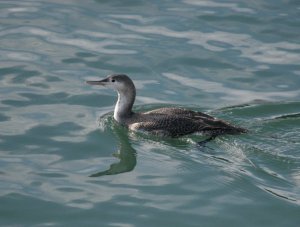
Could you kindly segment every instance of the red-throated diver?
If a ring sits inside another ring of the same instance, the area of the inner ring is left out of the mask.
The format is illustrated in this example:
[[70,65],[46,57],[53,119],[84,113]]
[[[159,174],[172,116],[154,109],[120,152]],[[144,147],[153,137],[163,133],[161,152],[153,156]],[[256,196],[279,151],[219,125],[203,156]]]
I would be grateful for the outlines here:
[[162,136],[177,137],[198,132],[213,136],[214,137],[223,134],[238,134],[247,132],[247,130],[239,127],[234,126],[226,122],[203,113],[181,108],[161,108],[145,112],[133,112],[132,109],[136,95],[136,90],[133,82],[127,75],[121,74],[113,74],[102,80],[96,81],[87,81],[85,82],[91,85],[101,85],[116,90],[118,94],[118,99],[114,111],[114,119],[119,123],[134,131],[139,130],[145,131],[157,135]]

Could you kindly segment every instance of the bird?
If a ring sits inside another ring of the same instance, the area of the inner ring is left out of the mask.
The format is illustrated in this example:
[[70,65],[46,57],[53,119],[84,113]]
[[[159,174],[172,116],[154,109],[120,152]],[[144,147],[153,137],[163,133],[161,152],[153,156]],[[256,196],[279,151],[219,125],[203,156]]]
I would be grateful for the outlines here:
[[204,113],[184,108],[168,107],[164,107],[144,112],[133,112],[133,107],[136,96],[136,88],[131,78],[124,74],[112,74],[101,80],[86,81],[87,84],[92,85],[98,85],[115,90],[118,94],[118,98],[114,110],[114,116],[115,121],[133,131],[140,131],[162,137],[169,137],[176,138],[191,134],[199,133],[210,136],[209,140],[213,139],[217,136],[227,134],[232,135],[246,133],[247,129],[235,126],[227,122]]

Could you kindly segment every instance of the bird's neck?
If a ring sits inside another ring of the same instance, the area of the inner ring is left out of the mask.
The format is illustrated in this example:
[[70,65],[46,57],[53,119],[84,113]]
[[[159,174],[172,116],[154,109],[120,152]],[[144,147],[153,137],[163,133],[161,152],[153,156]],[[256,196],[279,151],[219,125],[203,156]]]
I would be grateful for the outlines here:
[[135,91],[129,91],[127,90],[123,92],[118,91],[118,98],[117,102],[115,106],[114,113],[114,118],[117,122],[122,123],[124,123],[127,119],[131,117],[133,113],[132,110],[133,105],[135,100]]

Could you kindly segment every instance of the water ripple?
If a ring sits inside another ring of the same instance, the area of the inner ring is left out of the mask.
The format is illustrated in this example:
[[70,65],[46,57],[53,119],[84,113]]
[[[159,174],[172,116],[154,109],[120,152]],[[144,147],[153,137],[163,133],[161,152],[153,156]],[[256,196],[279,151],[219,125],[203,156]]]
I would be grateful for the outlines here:
[[48,42],[61,45],[68,45],[77,47],[85,50],[96,51],[101,53],[110,54],[134,54],[137,52],[133,50],[120,49],[115,50],[109,47],[118,46],[124,46],[124,43],[114,40],[92,41],[88,39],[78,38],[66,38],[64,35],[39,28],[35,27],[24,27],[10,29],[0,31],[0,37],[4,37],[10,35],[18,34],[27,35],[31,35],[42,38]]
[[203,79],[198,79],[200,78],[195,79],[187,78],[186,76],[182,76],[172,73],[163,73],[163,76],[167,77],[168,79],[173,80],[180,83],[181,85],[202,90],[208,93],[220,93],[225,94],[220,99],[229,100],[236,100],[238,96],[240,99],[238,102],[244,101],[249,102],[255,100],[263,99],[266,100],[281,97],[289,98],[298,97],[300,93],[299,89],[292,91],[274,92],[268,91],[260,92],[253,90],[237,89],[226,87],[221,83],[219,82],[208,81]]
[[244,7],[240,7],[239,4],[235,3],[227,3],[212,1],[206,1],[188,0],[183,0],[184,3],[196,6],[214,8],[227,8],[234,11],[241,13],[249,13],[251,14],[255,12],[253,9]]
[[[113,226],[198,226],[200,222],[208,226],[258,226],[262,223],[272,226],[294,226],[298,224],[300,193],[299,114],[300,80],[299,7],[295,1],[254,1],[205,1],[188,0],[160,1],[118,0],[114,1],[100,0],[32,1],[2,0],[0,4],[0,163],[1,169],[0,202],[1,226],[47,226],[84,226],[88,225]],[[176,139],[168,138],[164,139],[131,132],[114,122],[112,112],[116,94],[103,88],[87,86],[84,82],[87,78],[101,78],[113,72],[128,73],[134,80],[138,93],[134,111],[143,111],[165,106],[180,106],[205,112],[249,129],[249,133],[236,136],[222,136],[208,143],[206,147],[196,147],[196,143],[206,137],[197,135]],[[245,216],[250,218],[245,222]]]
[[[120,25],[123,29],[142,34],[151,34],[174,38],[187,39],[187,43],[195,45],[199,45],[208,50],[213,51],[223,51],[229,49],[241,51],[241,56],[257,62],[273,64],[293,64],[297,65],[299,61],[300,55],[299,56],[300,45],[296,43],[285,42],[267,43],[262,42],[253,38],[248,34],[237,34],[220,31],[211,32],[189,31],[177,31],[161,26],[141,26],[131,25],[114,21],[115,23]],[[218,44],[223,43],[229,45],[226,49]]]

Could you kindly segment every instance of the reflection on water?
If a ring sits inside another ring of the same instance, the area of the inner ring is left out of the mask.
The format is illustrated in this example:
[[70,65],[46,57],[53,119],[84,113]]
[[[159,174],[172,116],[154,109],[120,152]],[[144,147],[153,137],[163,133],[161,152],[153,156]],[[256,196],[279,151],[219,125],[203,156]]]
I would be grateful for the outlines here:
[[109,168],[109,169],[92,174],[90,177],[99,177],[105,175],[113,175],[128,172],[133,170],[136,165],[136,151],[135,151],[130,143],[128,135],[122,128],[115,125],[113,128],[114,135],[117,137],[119,145],[119,149],[117,153],[114,153],[114,157],[118,158],[120,161],[116,163],[111,164]]

